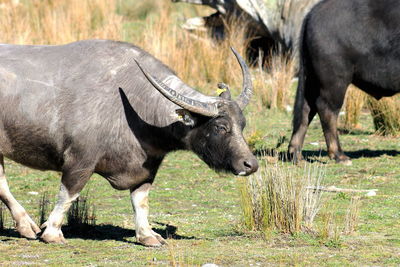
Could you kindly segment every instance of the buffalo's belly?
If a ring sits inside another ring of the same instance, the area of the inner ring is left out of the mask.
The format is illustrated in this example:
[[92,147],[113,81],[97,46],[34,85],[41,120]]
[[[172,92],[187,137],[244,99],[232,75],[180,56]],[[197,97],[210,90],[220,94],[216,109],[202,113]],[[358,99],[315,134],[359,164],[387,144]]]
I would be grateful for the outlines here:
[[57,147],[55,140],[49,136],[46,130],[36,127],[28,127],[21,125],[6,125],[2,122],[0,122],[0,153],[9,158],[19,163],[32,168],[43,170],[53,170],[60,171],[63,164],[62,154]]
[[378,99],[382,97],[392,96],[400,92],[400,59],[394,57],[372,56],[368,58],[363,58],[359,63],[355,69],[355,71],[353,83],[361,89]]
[[11,159],[16,162],[31,168],[42,170],[46,170],[61,171],[62,164],[63,160],[53,153],[52,149],[45,146],[29,149],[29,148],[22,150],[17,150],[10,154],[6,154],[5,156]]

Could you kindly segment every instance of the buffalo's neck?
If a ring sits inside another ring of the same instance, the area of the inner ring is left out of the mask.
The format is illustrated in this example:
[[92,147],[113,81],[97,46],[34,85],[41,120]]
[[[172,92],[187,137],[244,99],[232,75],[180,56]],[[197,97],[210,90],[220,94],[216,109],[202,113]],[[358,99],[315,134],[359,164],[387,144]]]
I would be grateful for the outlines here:
[[168,153],[173,151],[180,150],[184,150],[189,149],[186,141],[189,132],[186,126],[179,122],[177,122],[165,127],[143,126],[141,128],[136,136],[140,141],[144,150],[153,156],[163,156]]

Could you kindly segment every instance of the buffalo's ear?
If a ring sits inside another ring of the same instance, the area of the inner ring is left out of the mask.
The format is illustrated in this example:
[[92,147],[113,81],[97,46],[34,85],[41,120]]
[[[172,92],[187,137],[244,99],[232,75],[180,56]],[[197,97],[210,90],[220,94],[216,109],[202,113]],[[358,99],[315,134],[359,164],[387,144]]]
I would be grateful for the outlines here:
[[197,121],[197,120],[188,110],[184,109],[177,109],[176,112],[179,118],[179,120],[187,126],[193,127],[196,125]]

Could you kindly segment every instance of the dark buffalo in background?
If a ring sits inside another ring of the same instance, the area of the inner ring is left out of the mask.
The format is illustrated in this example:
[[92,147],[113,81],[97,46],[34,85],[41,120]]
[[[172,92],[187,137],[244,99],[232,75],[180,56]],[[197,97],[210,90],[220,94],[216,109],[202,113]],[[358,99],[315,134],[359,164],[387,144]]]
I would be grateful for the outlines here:
[[242,111],[248,103],[252,92],[252,84],[248,69],[242,58],[234,51],[242,69],[244,79],[242,92],[236,101],[232,99],[226,85],[220,85],[226,90],[218,97],[205,96],[182,82],[171,69],[138,47],[127,43],[103,40],[90,40],[56,46],[0,45],[0,198],[10,210],[18,231],[23,237],[34,238],[41,231],[9,191],[4,170],[4,156],[17,162],[36,169],[61,171],[62,177],[58,200],[46,223],[41,238],[46,242],[60,243],[65,241],[61,229],[63,217],[93,173],[98,173],[107,179],[113,187],[119,190],[130,190],[134,212],[137,241],[147,246],[159,246],[164,243],[163,238],[152,230],[148,221],[148,194],[160,164],[167,153],[176,150],[192,150],[213,169],[231,172],[237,175],[249,175],[257,170],[258,164],[243,138],[242,131],[246,123]]
[[338,114],[342,106],[348,85],[352,83],[364,91],[377,99],[388,96],[392,96],[400,91],[400,1],[394,0],[325,0],[316,5],[306,17],[303,23],[300,44],[300,66],[299,81],[295,103],[293,123],[293,132],[289,146],[289,153],[296,158],[300,157],[301,150],[309,123],[310,123],[317,112],[320,118],[327,146],[329,157],[341,163],[351,164],[350,159],[343,152],[339,142],[337,127]]

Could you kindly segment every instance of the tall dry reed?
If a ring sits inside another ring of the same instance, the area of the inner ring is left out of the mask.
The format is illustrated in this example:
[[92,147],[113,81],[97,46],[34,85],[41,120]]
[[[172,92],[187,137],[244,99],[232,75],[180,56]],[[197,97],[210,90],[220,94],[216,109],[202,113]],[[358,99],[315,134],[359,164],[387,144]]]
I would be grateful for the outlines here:
[[0,10],[0,42],[4,43],[25,44],[60,44],[72,42],[78,40],[95,38],[106,39],[120,39],[122,34],[122,17],[115,13],[117,0],[32,0],[19,2],[11,1],[3,1]]
[[359,124],[358,122],[366,99],[366,95],[364,92],[352,85],[350,85],[347,91],[345,101],[345,112],[343,124],[344,124],[343,127],[348,130],[359,128]]
[[[284,110],[286,110],[289,103],[289,99],[295,73],[296,61],[292,56],[279,53],[275,53],[271,52],[269,58],[265,64],[260,60],[264,57],[260,53],[258,64],[258,70],[254,73],[255,93],[258,100],[257,104],[259,109],[266,108]],[[266,69],[263,68],[264,65]]]
[[143,36],[133,36],[133,42],[151,53],[176,71],[178,75],[186,82],[196,88],[211,94],[217,89],[217,83],[220,82],[228,83],[236,94],[241,86],[242,78],[239,66],[235,58],[230,50],[230,46],[234,47],[244,58],[245,54],[246,37],[241,19],[226,21],[226,39],[221,41],[213,41],[207,32],[202,32],[194,33],[183,30],[180,26],[176,24],[175,18],[171,14],[171,5],[169,2],[159,1],[158,17],[149,16],[144,24],[137,24],[136,27],[145,27]]
[[399,135],[400,131],[400,112],[399,108],[400,104],[400,97],[396,96],[388,98],[383,98],[379,101],[370,96],[367,99],[367,105],[370,111],[372,116],[375,129],[378,134],[387,136],[388,135],[395,136]]

